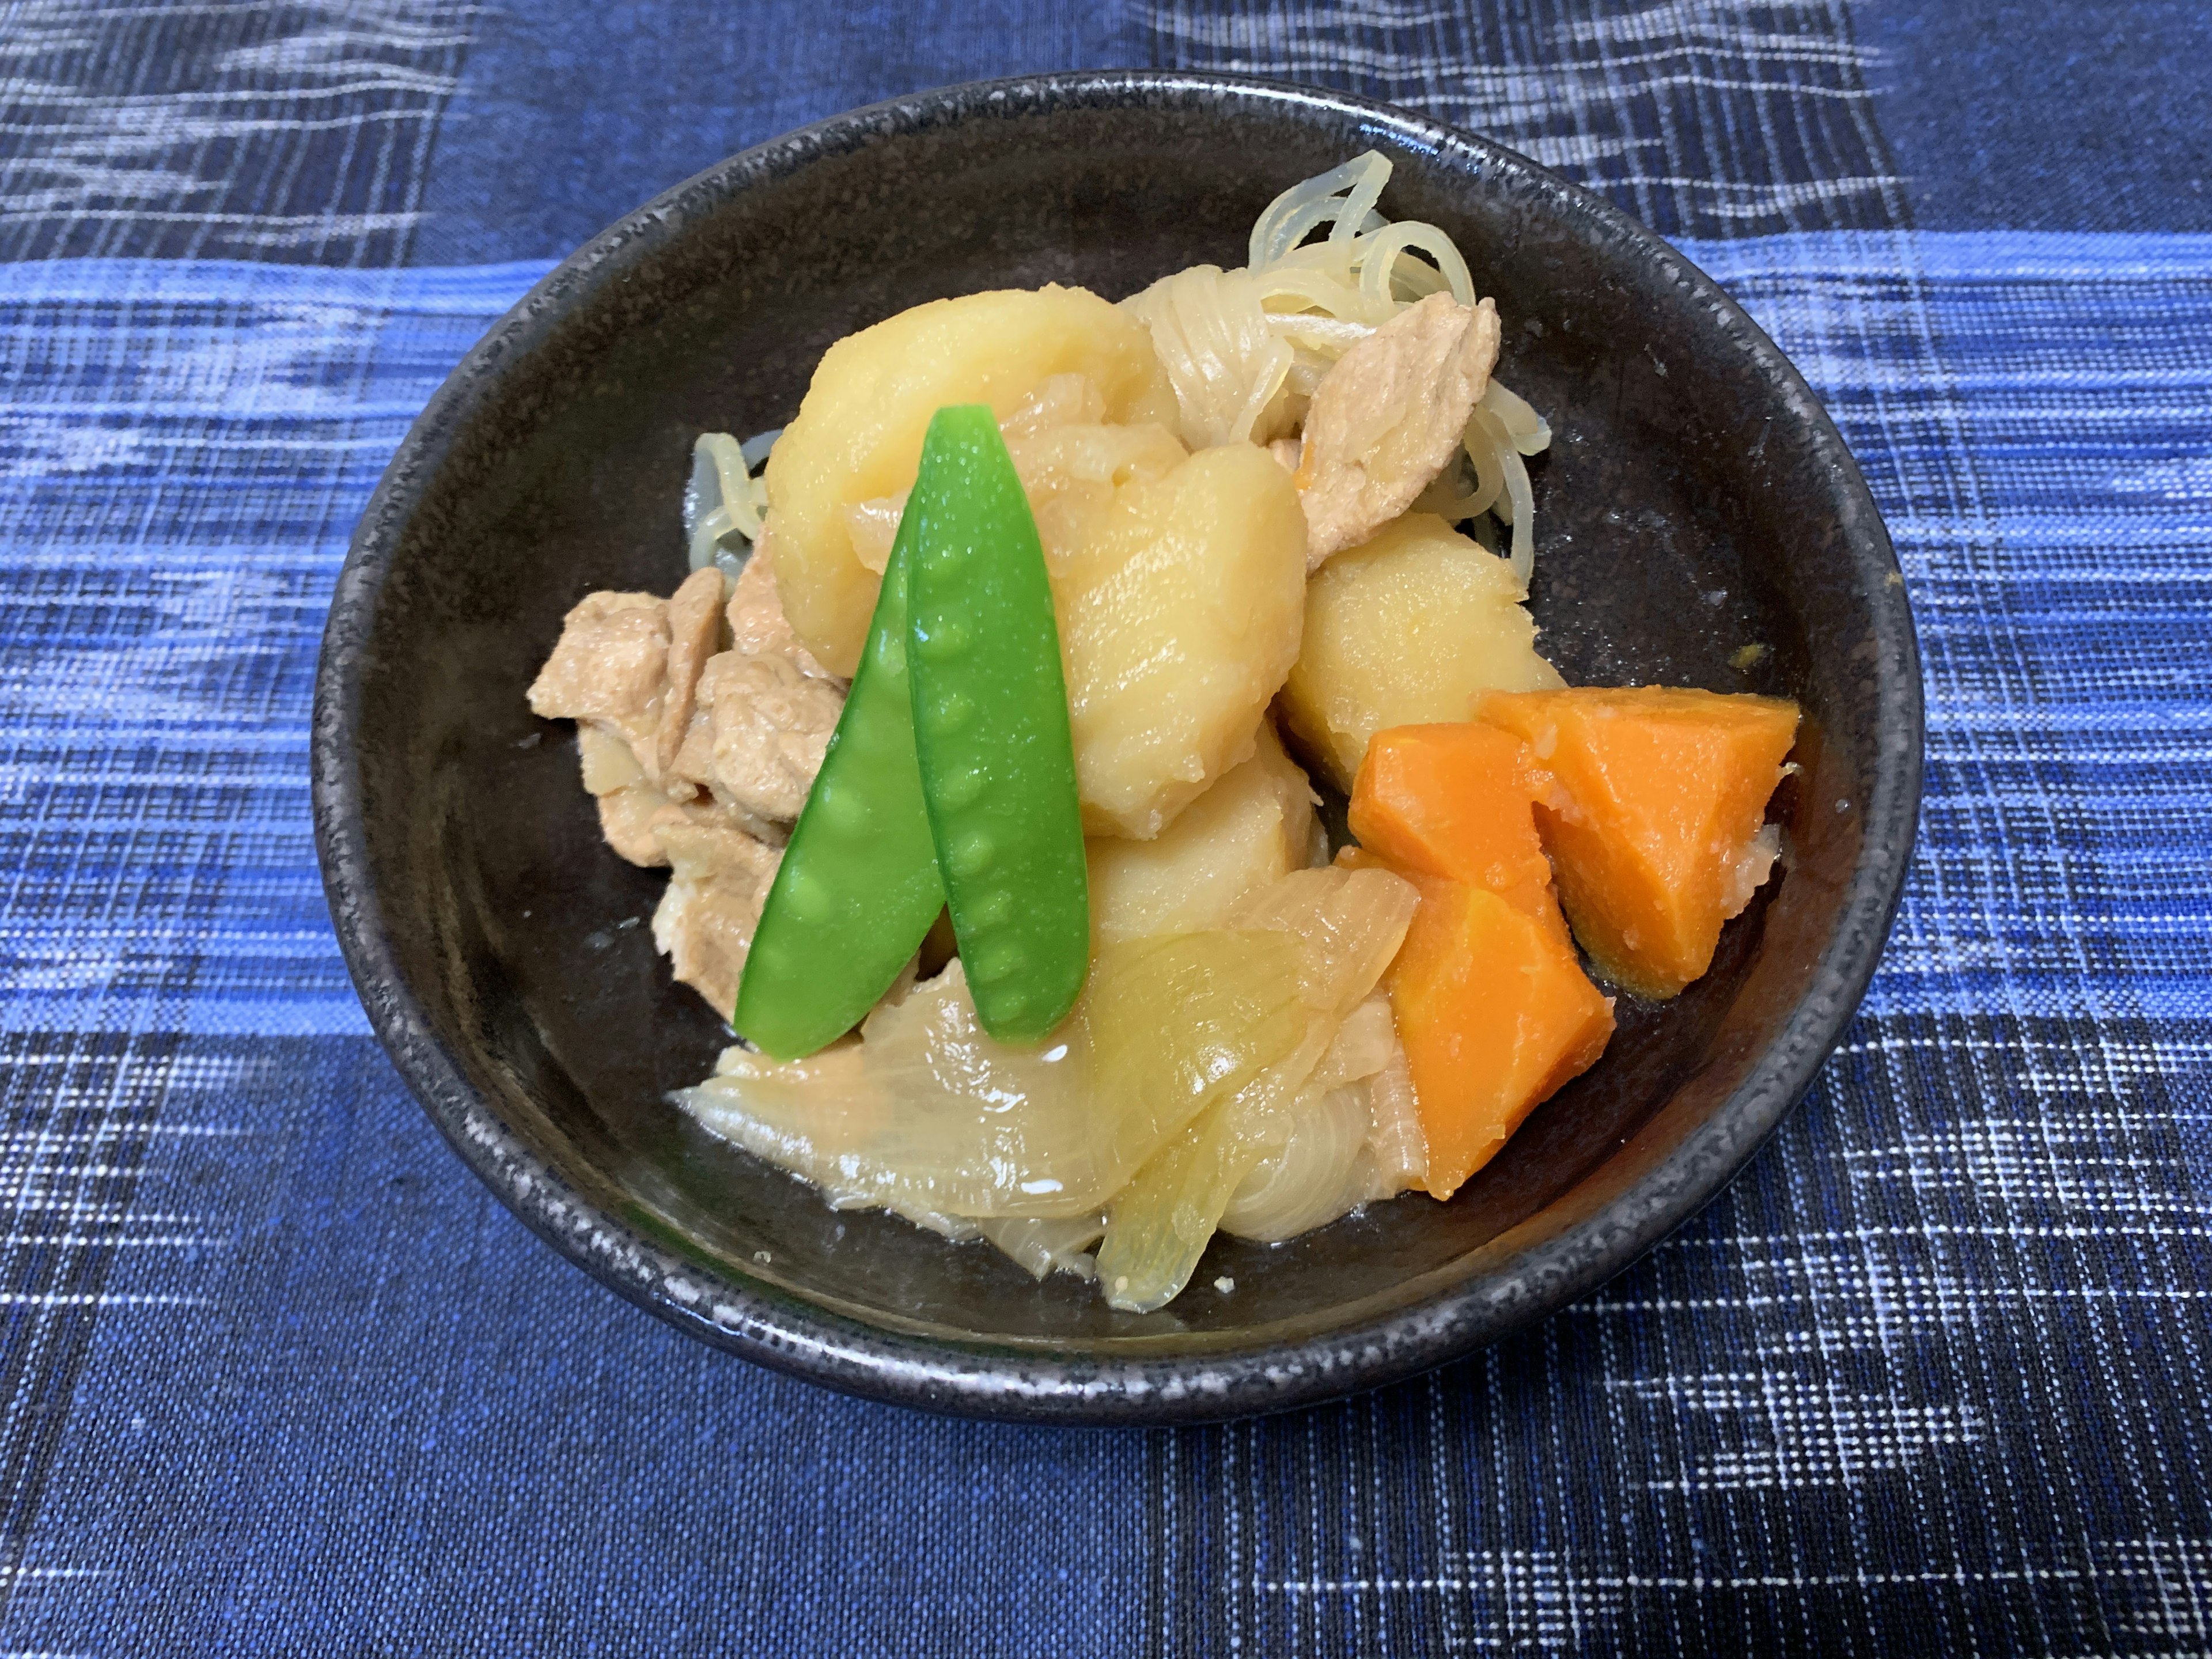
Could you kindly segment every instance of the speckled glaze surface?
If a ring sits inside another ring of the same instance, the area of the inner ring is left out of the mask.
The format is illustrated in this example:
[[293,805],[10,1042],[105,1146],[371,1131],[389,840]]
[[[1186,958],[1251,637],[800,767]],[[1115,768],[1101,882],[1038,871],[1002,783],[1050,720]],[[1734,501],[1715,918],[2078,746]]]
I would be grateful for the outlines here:
[[[710,1344],[834,1387],[934,1410],[1063,1423],[1164,1423],[1285,1409],[1413,1376],[1592,1290],[1714,1196],[1803,1091],[1864,991],[1900,891],[1916,824],[1922,730],[1917,654],[1894,555],[1858,471],[1810,390],[1760,331],[1682,257],[1603,204],[1495,145],[1355,99],[1220,77],[1115,72],[961,87],[857,112],[736,157],[641,209],[553,271],[468,356],[414,426],[362,520],[333,604],[319,673],[313,742],[318,842],[337,929],[374,1029],[459,1156],[541,1237],[615,1290]],[[1446,1206],[1411,1194],[1280,1247],[1217,1240],[1185,1297],[1153,1316],[1117,1315],[1072,1279],[1037,1285],[983,1244],[950,1245],[882,1215],[844,1212],[704,1133],[665,1097],[708,1071],[726,1033],[653,954],[648,921],[662,881],[602,848],[567,728],[534,720],[522,695],[571,604],[594,587],[671,589],[684,568],[676,506],[695,433],[781,424],[830,340],[919,301],[985,288],[1078,282],[1115,299],[1187,263],[1240,264],[1250,219],[1284,185],[1372,146],[1398,163],[1383,207],[1450,231],[1506,322],[1501,375],[1552,418],[1558,440],[1534,471],[1540,531],[1533,603],[1547,650],[1571,682],[1686,684],[1796,696],[1807,709],[1798,775],[1778,797],[1788,867],[1729,929],[1710,976],[1664,1007],[1622,1000],[1620,1032],[1601,1065],[1540,1108],[1503,1154]],[[1752,670],[1729,666],[1747,644],[1769,647]]]

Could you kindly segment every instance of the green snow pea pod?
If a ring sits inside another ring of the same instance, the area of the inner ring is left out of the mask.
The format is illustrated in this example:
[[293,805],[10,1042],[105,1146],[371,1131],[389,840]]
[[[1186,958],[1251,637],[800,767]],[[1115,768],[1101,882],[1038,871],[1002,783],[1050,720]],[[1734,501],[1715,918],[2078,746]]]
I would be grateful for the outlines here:
[[1050,1032],[1070,1012],[1087,975],[1090,932],[1086,867],[1068,712],[1051,591],[1035,521],[991,410],[981,404],[939,409],[929,427],[903,524],[917,524],[910,577],[910,684],[922,787],[961,958],[983,1029],[1005,1041],[1036,1041]]
[[842,712],[770,890],[745,965],[732,1024],[749,1041],[775,1059],[794,1059],[816,1052],[859,1024],[912,957],[945,903],[918,770],[908,678],[908,606],[915,515],[902,520],[883,580],[868,637]]

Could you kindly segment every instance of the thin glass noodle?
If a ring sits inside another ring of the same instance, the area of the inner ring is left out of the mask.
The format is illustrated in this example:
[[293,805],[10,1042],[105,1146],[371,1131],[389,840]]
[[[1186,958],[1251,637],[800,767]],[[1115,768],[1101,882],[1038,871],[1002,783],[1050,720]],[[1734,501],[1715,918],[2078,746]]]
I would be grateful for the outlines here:
[[[1393,164],[1372,150],[1283,191],[1259,216],[1249,233],[1246,268],[1226,270],[1207,264],[1177,272],[1122,302],[1146,325],[1177,397],[1187,441],[1194,447],[1242,441],[1264,443],[1297,428],[1316,386],[1344,352],[1411,303],[1431,293],[1448,290],[1463,306],[1477,301],[1472,274],[1460,250],[1440,228],[1420,221],[1392,222],[1376,210]],[[1524,586],[1534,572],[1533,493],[1524,459],[1549,447],[1550,427],[1522,398],[1493,379],[1463,434],[1461,456],[1417,506],[1461,524],[1488,513],[1506,530],[1510,561]]]
[[779,428],[758,434],[741,444],[730,433],[702,433],[695,442],[692,467],[684,495],[682,508],[691,569],[717,565],[732,579],[738,574],[760,532],[766,505],[765,480],[756,471],[781,431]]
[[1391,163],[1376,151],[1368,151],[1282,192],[1255,221],[1248,244],[1248,267],[1257,270],[1279,263],[1323,222],[1331,222],[1330,240],[1341,242],[1365,228],[1391,173]]

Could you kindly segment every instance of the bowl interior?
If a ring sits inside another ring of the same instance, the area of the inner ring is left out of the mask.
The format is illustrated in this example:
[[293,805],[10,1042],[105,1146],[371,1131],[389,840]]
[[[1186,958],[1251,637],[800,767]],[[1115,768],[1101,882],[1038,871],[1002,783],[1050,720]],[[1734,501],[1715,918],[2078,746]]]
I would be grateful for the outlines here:
[[[1864,899],[1866,808],[1885,762],[1880,652],[1887,545],[1832,431],[1771,349],[1700,277],[1599,206],[1503,154],[1333,101],[1154,89],[1147,94],[977,97],[853,122],[751,154],[671,195],[557,273],[441,395],[364,532],[366,632],[345,691],[362,872],[340,907],[367,905],[406,998],[483,1109],[581,1204],[761,1309],[960,1345],[967,1354],[1212,1354],[1292,1346],[1506,1272],[1525,1243],[1629,1192],[1741,1088],[1808,994],[1866,966],[1832,957],[1844,907]],[[727,1032],[653,953],[649,920],[664,881],[609,852],[578,780],[573,730],[533,719],[522,696],[573,603],[596,587],[670,590],[685,570],[677,501],[698,431],[757,432],[793,415],[819,352],[839,336],[921,301],[995,287],[1079,283],[1115,299],[1183,264],[1241,264],[1249,224],[1277,191],[1373,144],[1397,161],[1384,210],[1437,222],[1455,237],[1505,322],[1500,376],[1552,420],[1556,441],[1533,469],[1540,538],[1532,601],[1546,650],[1571,683],[1663,683],[1793,696],[1807,710],[1801,773],[1778,796],[1788,868],[1727,931],[1712,973],[1665,1006],[1621,1000],[1620,1033],[1598,1067],[1558,1094],[1450,1204],[1409,1195],[1279,1247],[1217,1240],[1187,1295],[1156,1315],[1122,1316],[1065,1277],[1039,1285],[984,1244],[951,1245],[879,1214],[832,1212],[812,1191],[706,1134],[665,1097],[708,1072]]]

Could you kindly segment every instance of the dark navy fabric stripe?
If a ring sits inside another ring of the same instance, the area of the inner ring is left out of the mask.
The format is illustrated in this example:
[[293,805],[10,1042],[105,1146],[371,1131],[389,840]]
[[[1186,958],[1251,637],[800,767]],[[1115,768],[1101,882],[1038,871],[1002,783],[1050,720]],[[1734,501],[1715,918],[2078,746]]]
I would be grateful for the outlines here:
[[1852,24],[1870,55],[1877,113],[1910,194],[1917,223],[1930,228],[2202,232],[2212,230],[2212,11],[2194,0],[2075,0],[2065,5],[2021,5],[2010,0],[1850,0]]
[[125,1656],[235,1655],[1049,1654],[1102,1659],[1142,1651],[1130,1589],[1142,1564],[1141,1446],[1130,1437],[981,1427],[863,1404],[731,1362],[608,1295],[530,1237],[452,1159],[370,1039],[191,1038],[174,1044],[131,1223],[116,1228],[99,1327],[0,1635],[1,1650]]
[[1688,250],[1768,324],[1821,392],[1880,499],[1911,582],[1929,692],[1928,795],[1914,884],[1869,1006],[1881,1012],[2203,1019],[2212,965],[2212,897],[2203,875],[2212,840],[2212,713],[2203,676],[2212,632],[2212,236],[1822,235],[1748,246],[1694,243]]
[[304,720],[326,599],[360,508],[405,427],[459,356],[544,267],[489,267],[414,284],[402,274],[246,263],[53,261],[0,265],[0,1029],[92,1031],[360,1032],[367,1028],[331,942],[311,845]]
[[[855,106],[934,86],[1036,71],[1132,65],[1143,62],[1141,40],[1121,6],[1088,0],[954,0],[927,5],[823,6],[810,0],[760,0],[732,8],[649,0],[639,4],[487,9],[429,167],[416,260],[428,264],[562,255],[659,191],[745,148]],[[918,197],[909,210],[927,216],[932,204]]]

